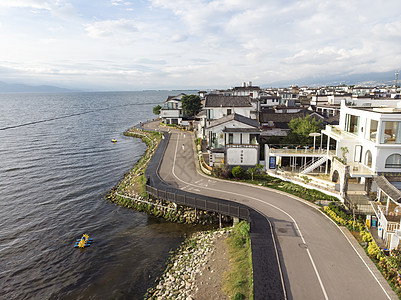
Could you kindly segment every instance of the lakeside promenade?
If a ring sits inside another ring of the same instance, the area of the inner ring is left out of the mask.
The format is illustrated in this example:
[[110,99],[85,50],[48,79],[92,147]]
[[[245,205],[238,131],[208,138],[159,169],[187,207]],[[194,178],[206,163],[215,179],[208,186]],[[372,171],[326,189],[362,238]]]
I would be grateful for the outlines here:
[[[265,188],[220,180],[201,174],[196,159],[196,154],[193,148],[193,136],[188,133],[184,134],[180,131],[172,130],[164,155],[161,159],[157,175],[166,183],[176,188],[193,193],[220,198],[244,204],[268,217],[273,226],[274,232],[277,238],[277,250],[279,254],[281,268],[283,275],[287,299],[361,299],[365,298],[388,299],[398,299],[385,280],[367,256],[359,245],[345,228],[340,228],[318,210],[316,206],[298,198]],[[254,278],[254,284],[263,289],[264,279],[260,281],[256,272]],[[144,125],[145,128],[154,129],[159,128],[157,122],[152,122]],[[270,239],[257,232],[258,228],[252,228],[259,239]],[[256,294],[254,299],[263,299]],[[254,261],[254,265],[259,263]]]

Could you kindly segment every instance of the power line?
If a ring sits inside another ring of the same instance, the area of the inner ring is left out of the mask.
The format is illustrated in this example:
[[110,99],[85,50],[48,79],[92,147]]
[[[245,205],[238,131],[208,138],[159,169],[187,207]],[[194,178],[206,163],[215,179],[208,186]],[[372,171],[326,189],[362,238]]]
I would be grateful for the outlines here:
[[38,124],[66,118],[87,114],[96,112],[106,110],[123,107],[135,105],[135,106],[140,105],[149,105],[160,104],[158,103],[139,103],[134,104],[129,104],[113,106],[105,108],[103,108],[77,113],[61,116],[52,118],[29,122],[28,123],[18,124],[0,128],[0,130],[5,130],[17,128],[32,125]]

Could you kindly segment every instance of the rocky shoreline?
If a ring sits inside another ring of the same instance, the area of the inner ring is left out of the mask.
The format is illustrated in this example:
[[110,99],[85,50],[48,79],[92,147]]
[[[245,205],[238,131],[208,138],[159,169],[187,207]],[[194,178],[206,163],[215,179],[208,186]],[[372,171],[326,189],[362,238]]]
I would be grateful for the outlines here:
[[[213,224],[218,224],[219,220],[219,216],[217,213],[204,211],[176,204],[172,202],[153,198],[148,196],[144,190],[144,184],[146,180],[144,176],[145,170],[161,139],[160,133],[143,130],[133,127],[124,133],[125,135],[139,138],[147,144],[147,149],[142,157],[115,187],[113,187],[106,197],[110,201],[124,207],[130,208],[151,214],[157,217],[161,217],[169,221],[177,223],[196,224],[206,225]],[[228,224],[232,221],[230,218],[223,216],[222,221],[224,224]]]
[[[228,267],[228,253],[219,253],[219,259],[212,260],[205,271],[205,266],[216,252],[216,240],[220,238],[220,248],[226,248],[221,241],[228,234],[224,228],[216,231],[198,232],[186,239],[178,249],[172,251],[165,270],[162,276],[155,287],[148,289],[144,299],[179,299],[192,300],[198,291],[209,297],[199,299],[210,299],[212,295],[216,299],[228,299],[221,291],[221,286],[216,286],[216,281],[222,281],[223,274],[213,274],[216,263],[220,265],[219,272],[223,273]],[[161,138],[156,133],[140,129],[134,127],[123,134],[130,136],[140,138],[146,143],[147,149],[142,157],[115,187],[105,197],[110,201],[118,205],[164,218],[169,221],[179,223],[209,225],[219,223],[219,217],[217,213],[204,211],[176,204],[169,201],[154,199],[146,194],[142,188],[145,182],[144,172]],[[224,224],[231,224],[230,219],[223,216],[222,220]],[[209,277],[203,280],[202,276],[207,273]]]
[[[221,239],[227,236],[227,229],[221,229],[216,231],[202,232],[198,232],[188,239],[176,250],[172,252],[166,268],[162,276],[159,280],[156,286],[148,290],[145,299],[153,300],[170,299],[179,299],[192,300],[199,290],[199,285],[208,285],[207,279],[211,279],[210,277],[206,278],[206,283],[202,278],[206,272],[213,273],[213,270],[210,270],[210,266],[206,267],[209,262],[214,264],[214,261],[210,261],[215,249],[217,239]],[[216,274],[221,280],[224,274]],[[228,267],[228,261],[223,261],[222,263]],[[217,279],[212,279],[214,284]],[[222,298],[227,298],[223,294]],[[222,293],[219,289],[218,293]]]

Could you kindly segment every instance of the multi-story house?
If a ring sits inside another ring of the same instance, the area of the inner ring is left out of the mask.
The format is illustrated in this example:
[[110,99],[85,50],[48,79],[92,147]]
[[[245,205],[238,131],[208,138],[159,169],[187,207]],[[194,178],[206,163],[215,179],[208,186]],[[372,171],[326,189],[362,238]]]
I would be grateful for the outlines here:
[[204,131],[209,150],[209,162],[212,166],[217,163],[224,163],[229,166],[234,166],[238,165],[247,166],[253,166],[258,163],[259,153],[259,133],[260,135],[259,125],[256,119],[256,109],[252,102],[250,96],[235,96],[213,95],[210,94],[206,96],[204,109],[206,112],[205,125],[204,129],[199,128],[199,132]]
[[[336,157],[345,158],[346,162],[352,167],[350,171],[352,175],[364,177],[371,177],[372,174],[379,175],[384,174],[401,173],[401,107],[358,107],[346,106],[344,100],[341,105],[339,126],[326,126],[322,133],[328,136],[328,145],[331,139],[336,140]],[[361,174],[366,172],[366,175]]]
[[182,113],[181,104],[182,106],[181,100],[183,96],[185,96],[184,92],[179,94],[180,95],[174,96],[169,96],[165,102],[160,112],[160,116],[165,124],[177,124],[175,125],[181,124],[183,115]]
[[235,113],[252,119],[256,119],[257,111],[256,113],[257,108],[251,100],[250,96],[229,96],[212,94],[208,94],[205,101],[204,110],[206,110],[207,117],[207,121],[215,120]]
[[248,96],[252,99],[257,99],[262,91],[259,86],[253,86],[251,80],[247,85],[244,81],[241,87],[234,87],[231,91],[233,96]]

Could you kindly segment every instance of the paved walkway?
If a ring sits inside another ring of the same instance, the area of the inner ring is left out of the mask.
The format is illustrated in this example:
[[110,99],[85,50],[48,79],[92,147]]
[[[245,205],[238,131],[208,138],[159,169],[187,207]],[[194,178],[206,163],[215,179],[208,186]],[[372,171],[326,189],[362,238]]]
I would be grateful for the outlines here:
[[[187,132],[184,137],[183,132],[173,130],[161,163],[158,174],[163,181],[182,190],[207,196],[222,198],[244,204],[268,217],[272,224],[274,233],[277,238],[277,249],[280,259],[285,285],[286,294],[289,299],[394,299],[398,298],[381,275],[375,272],[375,268],[366,256],[360,254],[361,247],[328,218],[313,205],[301,199],[261,187],[238,183],[223,181],[206,176],[201,173],[195,160],[196,154],[193,148],[193,136]],[[262,240],[271,238],[263,233],[257,233],[258,228],[253,228]],[[149,123],[147,127],[156,128],[156,123]],[[256,295],[254,299],[263,299]]]

